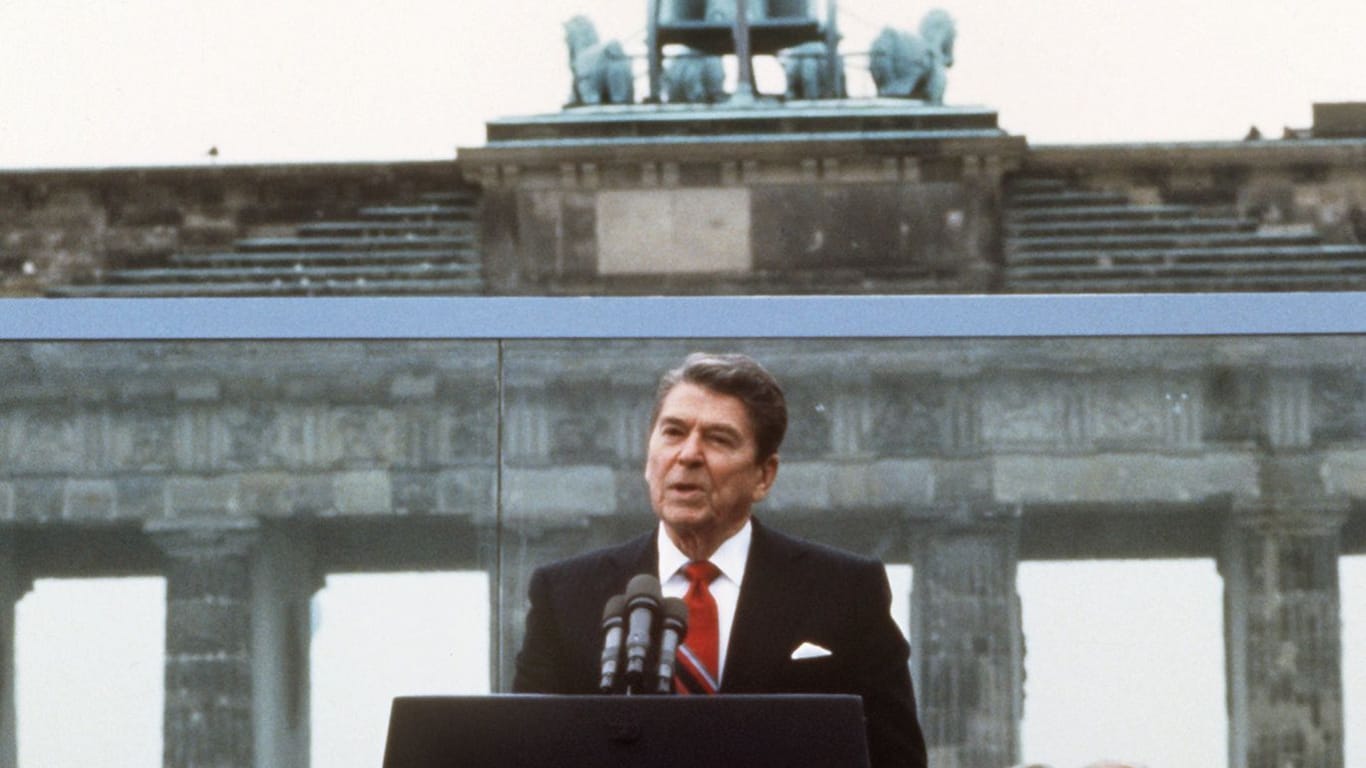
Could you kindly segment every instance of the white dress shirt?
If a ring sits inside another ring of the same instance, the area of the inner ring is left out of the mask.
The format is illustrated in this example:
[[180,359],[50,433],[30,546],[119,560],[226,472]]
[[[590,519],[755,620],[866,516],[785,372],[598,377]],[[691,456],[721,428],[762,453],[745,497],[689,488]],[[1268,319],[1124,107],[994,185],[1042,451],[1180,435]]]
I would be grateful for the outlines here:
[[[721,669],[716,672],[717,682],[721,681],[726,661],[730,635],[752,538],[752,524],[748,519],[742,529],[725,541],[709,559],[721,572],[708,587],[717,605],[718,613],[718,663]],[[676,547],[660,523],[657,533],[659,579],[664,597],[684,598],[690,583],[682,570],[691,560]]]

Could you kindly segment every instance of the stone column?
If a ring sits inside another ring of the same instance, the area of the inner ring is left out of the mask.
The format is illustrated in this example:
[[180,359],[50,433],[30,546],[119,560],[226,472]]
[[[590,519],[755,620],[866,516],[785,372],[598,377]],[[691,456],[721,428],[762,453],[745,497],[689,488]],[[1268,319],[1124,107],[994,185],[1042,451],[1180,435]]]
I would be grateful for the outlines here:
[[15,618],[17,602],[32,585],[22,573],[18,562],[16,549],[10,535],[0,531],[0,768],[17,768],[17,743],[15,637],[16,624]]
[[1002,768],[1017,762],[1023,698],[1023,640],[1019,599],[1016,589],[1019,532],[1018,517],[1005,511],[983,507],[977,510],[958,509],[917,537],[913,553],[912,668],[931,764],[938,768]]
[[255,765],[255,739],[253,731],[252,608],[251,556],[259,541],[259,525],[252,519],[172,520],[149,523],[148,532],[164,553],[167,584],[165,702],[163,765],[167,768],[243,768]]
[[310,696],[311,600],[324,581],[315,561],[311,537],[296,529],[265,527],[252,554],[251,627],[252,705],[255,761],[262,767],[310,765]]
[[1340,606],[1338,568],[1341,526],[1345,520],[1346,506],[1320,500],[1313,501],[1240,504],[1236,506],[1225,539],[1219,566],[1225,581],[1225,627],[1229,722],[1229,768],[1342,768],[1344,762]]

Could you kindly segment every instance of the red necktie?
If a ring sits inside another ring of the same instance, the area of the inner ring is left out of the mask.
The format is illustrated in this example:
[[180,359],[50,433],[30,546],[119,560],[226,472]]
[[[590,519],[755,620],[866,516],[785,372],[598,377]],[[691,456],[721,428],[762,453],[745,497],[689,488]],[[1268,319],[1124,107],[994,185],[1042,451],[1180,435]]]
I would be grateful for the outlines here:
[[709,562],[689,562],[682,570],[690,583],[684,599],[689,611],[688,627],[684,644],[679,648],[675,679],[675,689],[678,694],[715,694],[718,688],[719,646],[719,623],[717,606],[708,586],[720,573],[719,568]]

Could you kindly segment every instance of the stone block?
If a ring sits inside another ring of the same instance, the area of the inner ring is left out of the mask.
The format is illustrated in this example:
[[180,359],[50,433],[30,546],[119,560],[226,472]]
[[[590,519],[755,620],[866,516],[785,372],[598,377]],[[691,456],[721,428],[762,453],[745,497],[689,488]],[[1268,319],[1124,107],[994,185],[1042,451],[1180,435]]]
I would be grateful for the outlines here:
[[[883,507],[901,507],[908,504],[915,505],[929,503],[933,498],[935,490],[934,462],[926,460],[881,460],[868,465],[863,486],[867,501],[862,503]],[[855,506],[860,504],[852,496],[842,501],[845,506]]]
[[826,462],[795,462],[783,464],[770,497],[764,503],[766,508],[778,512],[805,510],[892,508],[929,503],[933,496],[934,482],[932,461],[887,460],[870,463],[845,464]]
[[436,394],[436,377],[430,374],[424,375],[400,374],[394,377],[390,384],[389,391],[390,397],[397,400],[430,399]]
[[397,412],[370,407],[348,407],[336,407],[327,412],[320,432],[319,447],[320,460],[326,464],[345,466],[370,465],[389,465],[402,460],[402,448],[399,443],[400,424]]
[[15,491],[13,483],[9,482],[0,482],[0,520],[16,520],[15,499]]
[[761,510],[782,513],[792,511],[832,508],[831,479],[831,466],[825,462],[792,462],[782,464],[776,481],[767,499],[762,503]]
[[218,381],[210,379],[203,379],[195,380],[191,379],[176,382],[174,386],[176,399],[185,402],[199,402],[216,401],[221,397],[221,386]]
[[1256,495],[1258,487],[1258,467],[1254,457],[1237,454],[1209,454],[1197,457],[1174,457],[1144,454],[1111,454],[1089,457],[1008,456],[995,458],[994,485],[998,502],[1183,502],[1198,501],[1218,494]]
[[1313,133],[1316,138],[1343,138],[1352,137],[1359,138],[1366,137],[1366,102],[1345,102],[1333,103],[1313,103]]
[[1347,496],[1359,499],[1366,498],[1366,451],[1360,450],[1330,451],[1323,456],[1320,470],[1324,492],[1330,496]]
[[63,493],[63,483],[58,479],[27,479],[14,481],[14,510],[17,518],[28,521],[51,520],[60,518],[62,509]]
[[169,517],[187,517],[202,516],[211,517],[238,514],[241,508],[240,483],[234,478],[227,477],[207,478],[191,478],[182,477],[168,480],[165,487],[165,515]]
[[235,533],[230,530],[215,530],[215,526],[177,523],[175,530],[164,529],[152,533],[170,556],[167,571],[167,602],[177,606],[204,603],[226,603],[244,605],[251,588],[246,549],[233,553],[233,536],[251,535],[246,527]]
[[116,485],[113,480],[73,480],[65,481],[63,488],[62,517],[69,520],[108,520],[116,517],[118,513],[118,497]]
[[332,486],[335,512],[342,515],[357,514],[389,514],[392,510],[392,486],[389,473],[383,470],[367,470],[336,473],[332,478]]
[[490,466],[447,470],[437,474],[436,482],[437,490],[436,511],[448,514],[467,514],[477,519],[493,519],[496,515],[497,506],[495,472]]
[[[258,472],[241,475],[239,480],[242,509],[245,514],[264,517],[286,516],[294,512],[304,485],[300,476],[281,472]],[[331,493],[325,491],[310,509],[317,510],[330,508],[331,504]],[[316,490],[319,484],[314,483],[312,487]]]
[[752,267],[750,248],[750,194],[748,189],[718,187],[648,190],[605,190],[597,196],[598,273],[605,275],[626,274],[662,274],[748,272]]
[[165,479],[159,476],[146,476],[129,475],[116,478],[115,482],[118,499],[118,515],[124,518],[149,519],[161,516],[164,511],[165,489]]
[[247,640],[250,624],[248,615],[243,603],[239,601],[217,599],[209,600],[175,601],[168,606],[167,637],[167,646],[178,653],[191,654],[241,653],[247,651]]
[[627,514],[638,511],[643,512],[651,510],[647,484],[639,467],[632,466],[628,469],[617,469],[615,473],[616,491],[616,509]]
[[611,468],[600,466],[584,466],[542,469],[509,469],[504,472],[504,512],[507,520],[524,520],[604,516],[614,513],[616,489],[614,476]]
[[395,514],[429,514],[436,511],[438,499],[438,486],[436,474],[429,472],[393,472],[390,479],[392,491],[391,508]]

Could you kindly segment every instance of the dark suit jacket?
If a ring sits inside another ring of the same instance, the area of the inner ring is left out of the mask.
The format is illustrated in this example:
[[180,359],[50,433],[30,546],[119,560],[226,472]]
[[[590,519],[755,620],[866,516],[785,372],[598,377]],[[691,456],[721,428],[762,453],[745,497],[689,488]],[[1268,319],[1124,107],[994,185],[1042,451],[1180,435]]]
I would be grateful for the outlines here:
[[[909,648],[889,614],[890,592],[885,572],[877,561],[786,536],[763,526],[756,521],[722,678],[721,693],[839,693],[861,695],[864,704],[871,761],[873,768],[926,767],[926,750],[917,715],[908,669]],[[582,555],[537,569],[532,578],[525,639],[517,660],[513,691],[570,694],[598,694],[601,648],[601,610],[608,598],[623,591],[632,575],[657,572],[657,549],[654,531],[622,545]],[[795,661],[789,656],[804,641],[832,650],[830,657]]]

